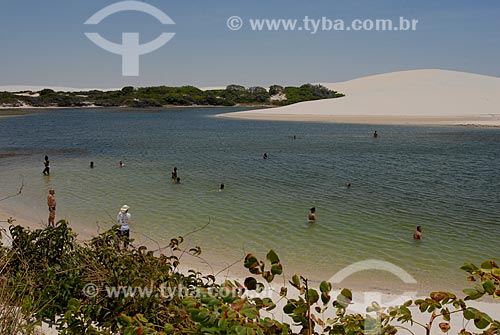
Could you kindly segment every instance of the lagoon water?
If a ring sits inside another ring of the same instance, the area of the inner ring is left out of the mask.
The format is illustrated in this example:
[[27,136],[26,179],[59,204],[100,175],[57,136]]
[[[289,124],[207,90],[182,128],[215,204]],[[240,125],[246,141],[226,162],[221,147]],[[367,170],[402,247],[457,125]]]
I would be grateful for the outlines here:
[[[30,115],[0,119],[0,198],[16,193],[23,182],[22,195],[0,202],[0,210],[13,212],[37,223],[46,222],[46,197],[48,188],[55,187],[58,204],[57,218],[67,218],[83,234],[111,228],[121,205],[128,204],[133,217],[132,234],[141,243],[166,245],[171,238],[210,224],[187,238],[186,246],[199,245],[214,263],[234,262],[249,251],[263,257],[271,247],[280,255],[287,273],[299,272],[316,280],[327,279],[347,265],[367,259],[383,260],[400,266],[416,279],[420,288],[464,287],[465,277],[459,268],[465,261],[478,262],[500,256],[500,129],[449,127],[425,127],[306,123],[235,120],[216,118],[214,114],[235,111],[235,108],[184,108],[153,110],[53,110]],[[367,288],[382,288],[384,283],[401,281],[393,275],[371,271],[359,274],[358,279]],[[411,237],[417,224],[423,226],[424,240],[415,243]],[[51,177],[43,177],[43,156],[48,154],[51,162]],[[308,209],[313,206],[317,208],[317,223],[307,224]],[[175,165],[178,169],[181,185],[171,183],[170,174]],[[121,159],[127,164],[122,169],[117,165]],[[217,192],[221,183],[225,184],[224,192]],[[95,169],[89,169],[89,161],[94,161]],[[378,129],[379,139],[370,136]],[[267,153],[270,159],[262,160],[263,153]],[[353,184],[350,190],[344,186],[349,182]]]

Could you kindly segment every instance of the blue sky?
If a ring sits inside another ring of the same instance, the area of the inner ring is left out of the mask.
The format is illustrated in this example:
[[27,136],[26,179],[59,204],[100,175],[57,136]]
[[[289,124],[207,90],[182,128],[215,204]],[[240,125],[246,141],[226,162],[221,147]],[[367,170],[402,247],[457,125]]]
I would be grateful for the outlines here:
[[[84,25],[85,21],[100,9],[119,1],[97,0],[2,0],[0,15],[0,85],[36,85],[104,88],[108,87],[167,85],[222,86],[233,83],[249,86],[277,84],[294,85],[310,82],[336,82],[373,74],[403,70],[429,68],[456,70],[500,77],[500,1],[496,0],[411,0],[359,0],[265,1],[149,0],[143,1],[160,9],[175,21],[176,25],[163,25],[153,17],[144,13],[128,11],[114,14],[95,26]],[[351,31],[320,31],[315,34],[305,31],[251,31],[248,19],[302,19],[306,16],[316,19],[342,19],[348,23],[354,19],[393,19],[398,21],[400,16],[419,20],[416,31],[409,32]],[[149,42],[164,32],[176,32],[175,37],[163,47],[151,53],[140,57],[140,75],[136,77],[123,77],[121,71],[121,57],[101,49],[84,36],[84,32],[97,32],[110,41],[120,42],[122,32],[139,32],[141,43]],[[231,31],[226,25],[227,18],[234,15],[241,17],[244,25],[239,31]]]

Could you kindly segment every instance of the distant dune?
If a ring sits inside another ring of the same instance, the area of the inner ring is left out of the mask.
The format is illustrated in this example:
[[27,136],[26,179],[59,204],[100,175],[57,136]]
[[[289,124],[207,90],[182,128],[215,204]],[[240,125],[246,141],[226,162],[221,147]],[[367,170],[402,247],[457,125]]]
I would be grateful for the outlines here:
[[227,86],[213,86],[209,87],[200,87],[199,89],[203,91],[214,90],[221,90],[226,89]]
[[[24,91],[38,92],[46,88],[51,89],[57,92],[78,92],[95,90],[104,91],[113,91],[122,89],[120,88],[77,88],[65,87],[49,86],[51,85],[45,86],[23,85],[0,85],[0,92],[26,92]],[[225,89],[227,86],[215,86],[211,87],[201,87],[200,89],[204,91],[209,90],[218,90]]]
[[347,95],[342,98],[305,102],[283,107],[225,114],[219,116],[249,119],[304,121],[360,123],[387,124],[421,124],[444,125],[477,125],[500,126],[500,78],[453,71],[437,70],[411,70],[371,76],[338,83],[321,83],[327,87]]
[[7,85],[5,86],[0,86],[0,92],[19,92],[28,91],[37,92],[47,88],[47,89],[51,89],[58,92],[60,91],[65,92],[78,92],[96,90],[105,91],[120,90],[118,89],[113,89],[105,88],[107,89],[95,88],[74,88],[68,87],[44,86],[22,85]]

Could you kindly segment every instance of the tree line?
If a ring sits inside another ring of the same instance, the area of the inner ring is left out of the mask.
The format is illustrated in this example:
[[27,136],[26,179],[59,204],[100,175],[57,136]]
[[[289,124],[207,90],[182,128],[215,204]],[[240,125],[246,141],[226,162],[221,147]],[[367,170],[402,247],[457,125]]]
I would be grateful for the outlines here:
[[321,85],[305,84],[300,87],[273,85],[267,89],[259,86],[247,88],[243,86],[232,84],[223,89],[203,90],[193,86],[171,87],[167,86],[145,87],[137,88],[130,86],[123,87],[121,90],[107,91],[96,90],[77,92],[57,92],[51,89],[46,89],[36,92],[25,91],[20,93],[0,92],[0,105],[11,107],[31,106],[36,107],[86,107],[90,106],[109,107],[132,107],[136,108],[147,107],[182,106],[235,106],[239,105],[272,106],[281,106],[306,101],[336,98],[344,96],[344,94],[329,89]]

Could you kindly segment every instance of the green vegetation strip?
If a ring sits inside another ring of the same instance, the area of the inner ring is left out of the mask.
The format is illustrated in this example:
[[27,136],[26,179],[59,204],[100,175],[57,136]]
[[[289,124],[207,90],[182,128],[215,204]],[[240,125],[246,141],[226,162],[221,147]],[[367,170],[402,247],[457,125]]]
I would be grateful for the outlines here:
[[268,90],[262,87],[252,87],[248,88],[238,85],[229,85],[225,89],[209,90],[202,90],[192,86],[174,87],[165,86],[137,88],[128,86],[116,91],[100,91],[96,90],[81,92],[56,92],[50,89],[45,89],[38,92],[23,92],[19,94],[7,92],[0,92],[0,106],[19,107],[26,105],[37,107],[82,107],[89,106],[112,107],[140,107],[185,106],[234,106],[238,105],[261,106],[277,106],[286,105],[303,101],[336,98],[344,96],[344,95],[320,85],[305,84],[299,87],[285,87],[273,84]]

